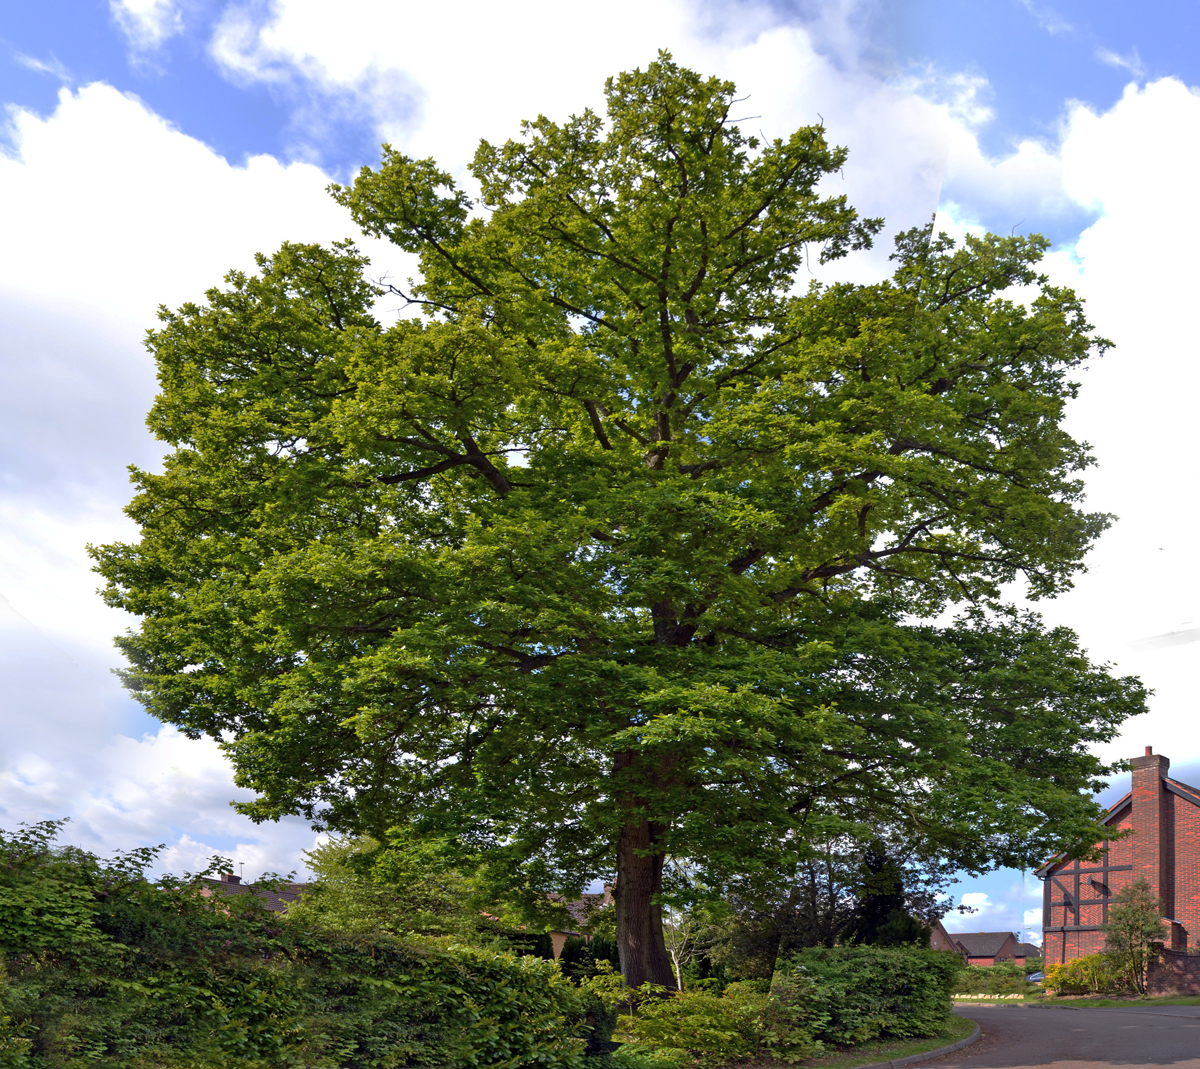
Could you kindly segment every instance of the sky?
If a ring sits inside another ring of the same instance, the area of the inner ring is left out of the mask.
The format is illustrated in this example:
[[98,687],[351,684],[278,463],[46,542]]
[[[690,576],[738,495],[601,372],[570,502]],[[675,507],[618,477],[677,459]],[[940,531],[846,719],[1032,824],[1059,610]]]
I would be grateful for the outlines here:
[[[130,497],[126,466],[155,467],[162,453],[142,423],[154,395],[154,369],[141,341],[159,306],[186,302],[284,240],[325,242],[358,234],[324,187],[378,161],[380,142],[435,159],[461,178],[479,137],[500,141],[540,112],[558,118],[601,103],[604,78],[670,49],[681,63],[735,80],[759,131],[773,137],[818,120],[851,157],[833,186],[865,214],[886,216],[889,234],[925,222],[933,213],[946,232],[1044,233],[1053,243],[1046,270],[1086,298],[1091,319],[1116,348],[1087,368],[1067,423],[1100,460],[1087,477],[1090,507],[1118,515],[1071,592],[1039,607],[1049,621],[1073,626],[1094,658],[1153,687],[1151,706],[1101,756],[1132,757],[1149,744],[1200,783],[1200,728],[1195,713],[1195,642],[1146,646],[1146,637],[1200,627],[1200,575],[1189,559],[1197,525],[1197,332],[1192,324],[1200,218],[1192,208],[1200,142],[1200,0],[1052,0],[611,0],[603,6],[530,0],[420,4],[404,0],[46,0],[0,7],[0,363],[0,826],[70,815],[69,840],[102,852],[162,842],[162,869],[193,870],[217,852],[244,866],[245,873],[300,871],[315,834],[299,819],[255,827],[228,806],[238,790],[217,748],[152,721],[118,686],[112,637],[134,623],[100,602],[84,547],[137,535],[121,509]],[[953,893],[977,911],[947,917],[951,930],[1013,930],[1037,937],[1041,886],[1031,875],[1005,871],[963,881]],[[393,247],[361,239],[377,278],[411,274],[412,261]],[[886,273],[887,236],[874,251],[837,264],[840,277],[869,281]]]

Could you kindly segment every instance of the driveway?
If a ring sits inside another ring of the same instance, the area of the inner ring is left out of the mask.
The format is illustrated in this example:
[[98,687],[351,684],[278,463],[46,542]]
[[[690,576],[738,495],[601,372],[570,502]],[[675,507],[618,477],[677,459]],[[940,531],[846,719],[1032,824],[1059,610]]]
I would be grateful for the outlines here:
[[923,1064],[940,1069],[1022,1069],[1026,1067],[1060,1067],[1064,1069],[1098,1069],[1102,1067],[1177,1066],[1181,1069],[1200,1069],[1200,1007],[1188,1006],[1178,1007],[1075,1009],[981,1005],[956,1008],[956,1012],[981,1024],[982,1038],[969,1048]]

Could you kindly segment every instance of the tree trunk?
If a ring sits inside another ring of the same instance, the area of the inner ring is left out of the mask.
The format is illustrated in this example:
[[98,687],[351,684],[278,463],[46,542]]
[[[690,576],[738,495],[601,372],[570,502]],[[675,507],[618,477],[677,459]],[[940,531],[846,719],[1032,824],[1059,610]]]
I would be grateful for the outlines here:
[[614,889],[618,947],[622,976],[631,988],[647,982],[675,989],[675,978],[664,940],[661,909],[654,897],[661,893],[664,856],[656,846],[664,829],[650,822],[628,823],[622,830],[617,852],[617,877]]

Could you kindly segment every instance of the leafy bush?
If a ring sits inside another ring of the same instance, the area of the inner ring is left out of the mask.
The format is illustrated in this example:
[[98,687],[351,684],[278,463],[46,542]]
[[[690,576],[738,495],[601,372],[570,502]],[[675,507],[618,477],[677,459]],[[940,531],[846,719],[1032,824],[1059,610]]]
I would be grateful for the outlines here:
[[857,1045],[881,1037],[911,1037],[933,1035],[942,1029],[952,1010],[951,998],[962,963],[960,958],[944,951],[909,947],[852,946],[833,948],[811,947],[785,958],[779,971],[786,977],[804,976],[815,982],[808,1000],[815,1040],[838,1045]]
[[0,929],[8,980],[0,987],[0,1066],[38,1069],[165,1069],[302,1067],[306,1069],[399,1069],[410,1066],[582,1069],[592,995],[567,981],[553,962],[434,938],[355,935],[300,925],[270,913],[253,894],[206,898],[197,881],[144,881],[138,857],[107,863],[81,851],[52,849],[57,824],[44,824],[0,839],[0,899],[8,904]]
[[645,985],[639,991],[641,996],[636,1015],[620,1017],[618,1024],[618,1034],[649,1050],[666,1052],[669,1058],[676,1052],[686,1052],[697,1065],[714,1066],[751,1057],[758,1053],[762,1042],[761,1016],[767,1000],[764,995],[742,992],[741,997],[690,991],[667,994],[666,989]]
[[615,1069],[681,1069],[695,1065],[695,1059],[688,1051],[680,1049],[655,1049],[642,1046],[636,1043],[625,1043],[612,1055],[610,1064]]
[[1104,925],[1105,945],[1104,955],[1110,962],[1110,970],[1120,973],[1138,992],[1145,994],[1148,973],[1163,938],[1162,920],[1165,913],[1163,902],[1145,879],[1141,878],[1119,891],[1113,898],[1107,912],[1107,920]]
[[769,998],[764,1008],[762,1023],[763,1045],[776,1060],[791,1062],[803,1060],[821,1052],[825,1045],[817,1036],[825,1034],[830,1017],[818,990],[818,984],[815,978],[802,971],[776,972],[770,985]]
[[1059,964],[1052,964],[1045,968],[1044,988],[1061,995],[1071,995],[1115,993],[1132,990],[1135,985],[1128,969],[1114,956],[1106,953],[1097,953]]
[[1010,963],[1001,963],[990,966],[967,965],[959,974],[955,987],[955,994],[1009,994],[1024,993],[1038,990],[1037,985],[1026,982],[1025,976],[1034,970],[1026,966],[1020,967]]
[[722,995],[696,990],[641,998],[635,1015],[621,1017],[618,1026],[620,1036],[634,1046],[617,1061],[628,1069],[642,1069],[643,1052],[653,1052],[669,1061],[686,1053],[696,1065],[711,1066],[760,1056],[786,1062],[804,1061],[829,1045],[855,1046],[877,1038],[934,1035],[941,1031],[951,1012],[950,996],[962,963],[955,955],[913,947],[813,948],[788,957],[769,985],[760,979],[729,984]]

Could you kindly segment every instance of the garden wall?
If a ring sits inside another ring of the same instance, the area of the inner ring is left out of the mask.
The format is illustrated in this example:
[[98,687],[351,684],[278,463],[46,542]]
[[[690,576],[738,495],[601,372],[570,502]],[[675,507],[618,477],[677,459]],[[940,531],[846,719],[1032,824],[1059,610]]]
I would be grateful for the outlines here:
[[1200,995],[1200,955],[1186,953],[1163,948],[1160,952],[1159,960],[1151,963],[1147,977],[1147,993],[1156,996],[1185,995]]

